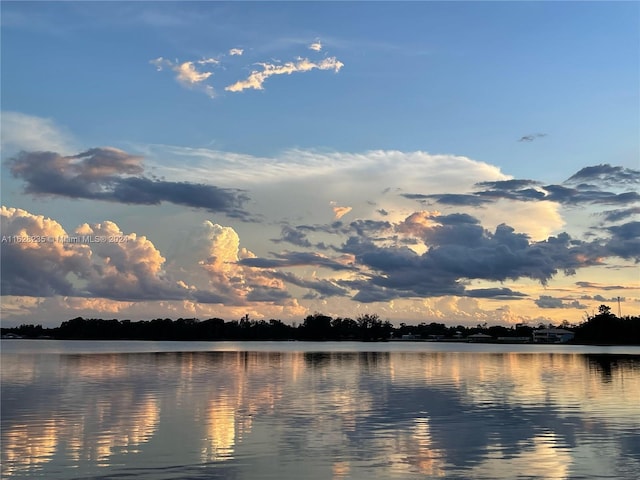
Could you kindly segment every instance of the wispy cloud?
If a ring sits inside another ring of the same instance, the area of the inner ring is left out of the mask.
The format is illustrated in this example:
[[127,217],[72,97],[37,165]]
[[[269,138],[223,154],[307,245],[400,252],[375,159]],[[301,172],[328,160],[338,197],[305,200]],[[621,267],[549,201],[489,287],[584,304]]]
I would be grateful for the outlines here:
[[330,57],[317,62],[312,61],[307,58],[300,58],[295,62],[288,62],[283,64],[261,63],[257,63],[262,67],[261,71],[255,70],[244,80],[237,81],[224,89],[231,92],[241,92],[248,89],[264,90],[263,84],[269,77],[277,75],[288,75],[298,72],[307,72],[315,69],[322,70],[332,70],[337,73],[345,65],[334,57]]
[[521,142],[531,142],[537,139],[547,136],[547,134],[545,133],[536,133],[532,134],[528,134],[521,137],[518,141]]
[[[260,66],[262,70],[254,69],[246,79],[237,81],[225,87],[224,90],[230,92],[241,92],[248,89],[263,90],[263,84],[270,77],[278,75],[289,75],[293,73],[308,72],[312,70],[332,70],[337,73],[345,65],[334,57],[327,57],[319,60],[315,60],[299,56],[296,60],[283,63],[277,62],[258,62],[251,64]],[[215,58],[206,58],[181,62],[177,60],[173,61],[163,57],[159,57],[150,61],[159,71],[166,69],[173,71],[176,75],[176,80],[185,87],[202,91],[212,98],[216,97],[216,91],[212,85],[208,83],[213,75],[212,71],[203,69],[208,65],[212,65],[229,68],[221,63],[226,56],[241,57],[246,51],[242,48],[233,47],[229,49],[227,54],[222,54]],[[309,49],[315,52],[320,52],[324,46],[317,40],[308,45]]]
[[318,52],[320,52],[321,51],[323,46],[322,45],[320,41],[321,40],[316,40],[316,41],[310,44],[308,48],[311,50]]
[[0,137],[2,154],[7,155],[12,155],[22,150],[56,151],[70,154],[76,143],[71,134],[50,119],[9,111],[3,111],[0,116],[0,126],[2,133]]
[[[215,98],[215,92],[212,86],[204,83],[208,78],[212,76],[212,72],[202,71],[198,71],[193,61],[188,61],[180,63],[178,61],[173,62],[162,57],[159,57],[149,62],[155,65],[159,72],[166,68],[168,68],[175,72],[177,81],[182,85],[188,88],[194,88],[199,89],[205,93],[211,98]],[[211,58],[201,60],[194,62],[200,65],[213,64],[218,64],[219,60]]]

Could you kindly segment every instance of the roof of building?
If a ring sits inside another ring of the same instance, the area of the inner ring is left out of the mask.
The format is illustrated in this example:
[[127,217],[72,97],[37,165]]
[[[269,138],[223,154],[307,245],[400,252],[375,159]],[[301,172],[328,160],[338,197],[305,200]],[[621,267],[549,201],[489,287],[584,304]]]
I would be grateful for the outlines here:
[[573,334],[574,332],[565,329],[555,328],[542,328],[544,329],[534,330],[534,334],[538,333],[542,333],[546,334],[550,333],[557,334]]

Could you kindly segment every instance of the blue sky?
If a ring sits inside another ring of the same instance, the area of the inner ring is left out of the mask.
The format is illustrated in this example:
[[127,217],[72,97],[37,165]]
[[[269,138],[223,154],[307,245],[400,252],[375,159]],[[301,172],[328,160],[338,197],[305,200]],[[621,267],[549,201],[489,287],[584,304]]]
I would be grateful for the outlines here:
[[[370,311],[394,321],[443,321],[447,323],[577,321],[605,301],[622,296],[627,313],[638,312],[640,247],[638,239],[640,12],[635,2],[302,2],[298,3],[144,2],[2,2],[2,178],[3,232],[26,235],[52,230],[118,233],[130,239],[119,245],[23,245],[3,243],[3,318],[15,323],[47,317],[54,323],[76,315],[238,317],[243,314],[297,320],[315,311],[347,317]],[[561,251],[549,251],[554,239],[565,239]]]

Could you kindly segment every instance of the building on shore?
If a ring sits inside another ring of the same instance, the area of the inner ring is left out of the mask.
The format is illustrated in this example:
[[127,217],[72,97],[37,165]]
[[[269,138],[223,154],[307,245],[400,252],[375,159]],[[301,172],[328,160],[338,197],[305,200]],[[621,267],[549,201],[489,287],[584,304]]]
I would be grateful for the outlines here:
[[542,328],[544,329],[534,330],[533,333],[533,343],[566,343],[574,338],[574,333],[568,330],[557,328]]
[[481,333],[475,333],[477,334],[473,334],[466,337],[467,341],[473,343],[487,343],[493,341],[493,337],[490,335],[485,334]]

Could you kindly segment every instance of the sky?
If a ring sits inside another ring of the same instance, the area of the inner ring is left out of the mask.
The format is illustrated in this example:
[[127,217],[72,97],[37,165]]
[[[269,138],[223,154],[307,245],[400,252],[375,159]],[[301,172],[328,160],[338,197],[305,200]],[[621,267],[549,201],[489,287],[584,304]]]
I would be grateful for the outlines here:
[[604,304],[623,315],[640,315],[640,4],[634,2],[15,2],[1,2],[1,315],[3,327],[31,323],[53,326],[73,317],[131,319],[174,318],[273,319],[299,323],[312,313],[351,318],[372,312],[396,325],[435,322],[456,325],[581,322]]

